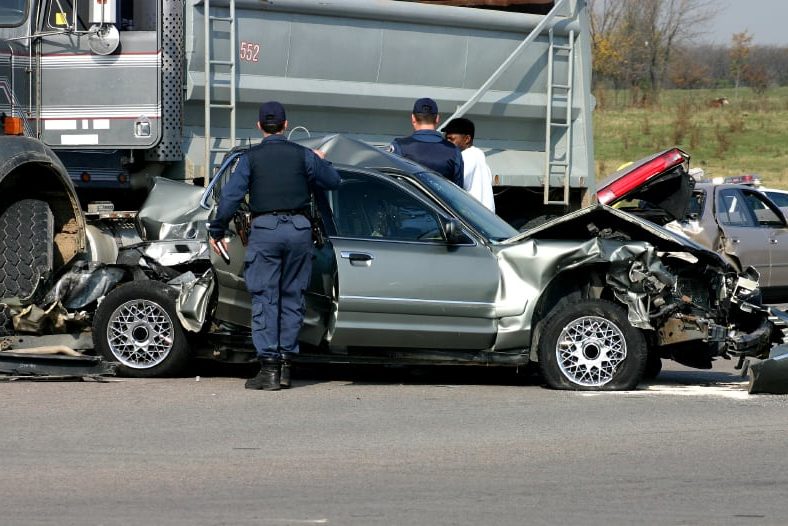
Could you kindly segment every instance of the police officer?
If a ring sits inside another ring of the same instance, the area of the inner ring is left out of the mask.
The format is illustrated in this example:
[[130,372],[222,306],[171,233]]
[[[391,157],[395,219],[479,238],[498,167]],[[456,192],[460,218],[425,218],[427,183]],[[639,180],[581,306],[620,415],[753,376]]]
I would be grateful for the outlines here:
[[421,98],[415,101],[411,118],[414,133],[408,137],[394,139],[388,151],[392,152],[414,161],[442,175],[462,188],[464,171],[463,162],[460,150],[452,143],[445,139],[436,129],[439,122],[438,107],[436,102],[429,98]]
[[264,139],[240,158],[222,193],[215,218],[209,225],[211,247],[219,254],[219,243],[226,249],[225,234],[227,226],[247,193],[252,217],[251,231],[245,258],[245,281],[252,298],[252,337],[261,366],[259,374],[245,383],[247,389],[279,390],[281,386],[289,387],[289,361],[299,350],[297,339],[304,317],[304,292],[310,281],[312,262],[312,243],[311,222],[307,216],[312,190],[337,188],[340,180],[338,173],[319,150],[314,151],[289,141],[283,136],[287,123],[284,106],[274,101],[261,104],[258,125]]

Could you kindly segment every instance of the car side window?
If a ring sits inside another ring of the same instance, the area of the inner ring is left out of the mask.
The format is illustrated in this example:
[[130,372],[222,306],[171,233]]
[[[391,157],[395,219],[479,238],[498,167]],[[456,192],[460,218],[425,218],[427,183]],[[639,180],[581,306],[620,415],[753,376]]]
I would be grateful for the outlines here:
[[779,193],[775,192],[766,192],[767,196],[771,199],[771,201],[779,207],[783,208],[788,206],[788,194]]
[[339,188],[330,192],[330,201],[337,234],[342,237],[381,239],[397,241],[443,241],[443,235],[437,215],[425,204],[394,184],[382,181],[367,175],[348,172],[340,172],[342,179]]
[[735,189],[723,189],[718,192],[717,201],[716,214],[719,222],[724,225],[742,227],[750,227],[755,226],[748,209],[739,191]]
[[778,214],[769,206],[761,195],[755,192],[744,192],[744,198],[748,206],[754,215],[757,226],[762,227],[780,227],[784,226],[783,221]]

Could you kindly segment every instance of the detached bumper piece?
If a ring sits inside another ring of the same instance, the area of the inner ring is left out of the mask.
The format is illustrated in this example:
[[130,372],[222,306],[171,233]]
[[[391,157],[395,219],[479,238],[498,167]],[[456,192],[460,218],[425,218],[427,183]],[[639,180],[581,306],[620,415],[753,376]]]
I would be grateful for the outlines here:
[[788,394],[788,344],[783,344],[775,347],[771,350],[768,358],[759,362],[751,364],[749,367],[750,378],[749,389],[750,394],[766,393],[771,394]]
[[7,352],[0,352],[0,381],[15,380],[61,380],[100,379],[107,376],[115,376],[118,363],[104,361],[101,357],[87,356],[35,355],[31,354]]

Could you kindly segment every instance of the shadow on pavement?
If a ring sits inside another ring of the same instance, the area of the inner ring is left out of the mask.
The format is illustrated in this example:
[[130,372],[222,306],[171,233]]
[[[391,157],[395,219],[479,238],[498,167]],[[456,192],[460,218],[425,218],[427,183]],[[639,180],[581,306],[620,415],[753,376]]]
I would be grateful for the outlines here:
[[[334,381],[352,382],[358,384],[414,384],[501,385],[541,385],[542,381],[535,364],[520,368],[475,366],[395,366],[328,364],[319,365],[296,365],[293,370],[293,381],[301,384]],[[185,376],[248,378],[255,375],[260,367],[256,363],[240,364],[230,364],[213,362],[209,360],[195,360]]]

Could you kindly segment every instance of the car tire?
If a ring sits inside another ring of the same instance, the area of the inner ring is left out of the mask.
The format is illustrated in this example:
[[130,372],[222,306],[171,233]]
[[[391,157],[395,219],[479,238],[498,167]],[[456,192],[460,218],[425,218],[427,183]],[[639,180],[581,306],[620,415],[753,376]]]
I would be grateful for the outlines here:
[[549,388],[594,391],[629,390],[634,389],[642,378],[647,360],[647,346],[643,334],[628,322],[626,310],[617,304],[602,299],[587,299],[574,302],[560,302],[545,318],[541,337],[538,343],[538,356],[543,377]]
[[44,292],[44,287],[48,282],[53,269],[54,231],[54,219],[49,205],[44,201],[33,199],[23,199],[13,203],[0,214],[0,297],[18,297],[23,300],[34,300]]
[[150,377],[175,376],[183,370],[190,357],[189,346],[176,312],[177,291],[159,282],[150,280],[141,280],[122,285],[110,292],[99,305],[94,316],[93,337],[95,350],[108,360],[121,363],[117,371],[123,376],[145,378]]

